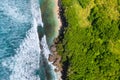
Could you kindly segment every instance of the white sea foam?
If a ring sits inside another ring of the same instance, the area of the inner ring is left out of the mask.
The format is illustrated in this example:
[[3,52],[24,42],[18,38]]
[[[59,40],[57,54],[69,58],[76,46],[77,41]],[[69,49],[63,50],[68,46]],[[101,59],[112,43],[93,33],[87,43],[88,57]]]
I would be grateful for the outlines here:
[[[33,27],[26,33],[26,37],[21,44],[17,50],[16,48],[16,53],[14,57],[12,57],[7,60],[3,61],[3,66],[9,68],[12,72],[10,76],[10,80],[40,80],[40,79],[39,75],[35,75],[37,74],[36,71],[39,70],[40,54],[40,50],[41,52],[40,48],[39,43],[40,45],[37,31],[37,26],[40,25],[42,25],[43,27],[42,19],[37,19],[38,17],[41,18],[40,9],[39,10],[35,10],[37,9],[36,6],[38,5],[35,5],[40,3],[35,3],[36,0],[31,0],[31,2],[32,6],[31,4],[32,9],[31,9],[33,16]],[[13,8],[12,11],[13,9],[12,13],[9,14],[9,15],[13,13],[16,12]],[[15,17],[17,18],[17,14],[15,13]],[[39,20],[39,24],[38,22]]]
[[[16,4],[15,3],[12,3],[5,0],[5,1],[3,1],[3,3],[1,2],[0,4],[1,5],[0,8],[1,10],[3,10],[3,14],[7,15],[8,16],[12,19],[19,22],[22,22],[22,23],[28,22],[29,19],[28,19],[28,16],[30,16],[30,14],[27,14],[28,12],[25,13],[23,14],[22,11],[20,11],[20,8],[16,6]],[[3,4],[4,3],[4,4]],[[26,15],[27,14],[27,15]]]
[[[42,21],[40,8],[38,0],[31,0],[31,9],[33,20],[33,27],[27,32],[26,37],[21,44],[17,50],[16,48],[16,53],[14,57],[7,58],[5,61],[3,61],[2,65],[5,67],[9,68],[12,72],[10,76],[10,80],[40,80],[40,79],[39,75],[36,75],[36,71],[39,70],[41,64],[40,63],[41,58],[40,60],[41,55],[40,57],[41,52],[39,44],[43,45],[42,46],[42,52],[47,60],[48,58],[50,53],[47,43],[45,34],[43,37],[40,43],[39,40],[37,30],[37,26],[40,25],[43,27],[43,25]],[[17,18],[19,14],[16,14],[16,9],[12,9],[14,10],[11,12],[15,13],[15,18]],[[54,71],[55,66],[52,65],[52,63],[48,62],[52,67]],[[54,78],[55,76],[54,80],[57,80],[57,77],[56,79],[55,74],[53,70]],[[10,12],[9,16],[11,14]]]
[[46,38],[45,34],[42,38],[41,42],[40,42],[43,48],[42,49],[42,55],[43,53],[46,59],[47,59],[48,63],[51,67],[51,69],[54,71],[50,74],[53,74],[53,80],[58,80],[59,76],[58,77],[59,73],[57,73],[53,70],[57,67],[52,64],[54,62],[50,62],[48,61],[49,55],[50,53],[51,55],[51,53],[48,47],[46,39]]
[[12,73],[10,77],[10,80],[40,80],[39,76],[36,76],[35,70],[38,70],[39,68],[40,54],[39,41],[36,27],[37,25],[36,26],[36,22],[34,19],[34,27],[33,27],[28,31],[27,36],[26,38],[20,46],[20,48],[16,50],[17,54],[13,57],[14,61],[13,59],[14,65],[10,68],[12,71]]
[[27,33],[26,37],[20,46],[16,51],[16,55],[15,56],[10,58],[7,61],[7,59],[2,63],[4,67],[8,67],[12,72],[10,76],[10,80],[40,80],[39,75],[36,75],[36,70],[40,69],[39,68],[40,54],[40,50],[41,52],[39,45],[39,41],[37,31],[37,24],[35,18],[34,21],[34,25]]
[[10,77],[10,80],[40,80],[39,76],[38,74],[37,76],[35,71],[39,69],[40,54],[40,50],[39,41],[37,30],[38,22],[38,18],[37,20],[38,16],[40,18],[39,21],[40,25],[42,25],[42,20],[40,16],[41,16],[40,11],[38,11],[36,7],[38,7],[37,3],[38,4],[38,2],[36,3],[35,1],[37,1],[37,0],[31,0],[31,6],[32,10],[31,8],[32,14],[34,19],[33,26],[27,33],[26,37],[23,42],[20,46],[21,47],[16,50],[17,54],[13,57],[14,61],[13,60],[14,64],[12,68],[11,66],[12,73]]
[[44,35],[41,40],[41,42],[40,42],[43,48],[42,49],[44,56],[48,59],[50,53],[46,40],[46,36]]
[[31,7],[32,13],[34,17],[36,20],[38,26],[42,25],[40,26],[43,27],[43,24],[41,16],[41,12],[39,4],[39,1],[37,0],[31,0],[31,5],[32,3]]

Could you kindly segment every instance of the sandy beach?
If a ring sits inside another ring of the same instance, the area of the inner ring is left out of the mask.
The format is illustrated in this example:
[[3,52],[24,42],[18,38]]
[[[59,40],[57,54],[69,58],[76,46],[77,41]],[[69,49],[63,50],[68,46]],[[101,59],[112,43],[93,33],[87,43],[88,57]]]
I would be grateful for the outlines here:
[[[58,24],[56,30],[59,31],[62,25],[61,19],[59,13],[60,8],[59,7],[58,2],[59,4],[59,0],[54,0],[55,2],[54,12],[58,21],[57,22]],[[58,32],[58,34],[59,34],[59,33]],[[57,34],[57,36],[58,36],[58,35]]]

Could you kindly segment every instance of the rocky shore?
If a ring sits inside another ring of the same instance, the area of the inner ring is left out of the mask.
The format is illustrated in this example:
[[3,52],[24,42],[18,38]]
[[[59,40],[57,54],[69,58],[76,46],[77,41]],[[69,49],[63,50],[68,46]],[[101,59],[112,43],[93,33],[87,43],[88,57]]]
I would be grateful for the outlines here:
[[58,77],[58,80],[62,80],[62,71],[63,71],[62,67],[61,58],[62,58],[57,51],[57,48],[56,48],[58,41],[59,43],[60,38],[58,38],[62,35],[60,34],[64,32],[61,31],[65,31],[63,29],[64,24],[63,11],[61,5],[61,0],[55,0],[56,5],[55,3],[56,6],[55,9],[56,16],[58,20],[58,28],[57,29],[58,33],[57,37],[54,41],[50,48],[51,54],[49,54],[49,58],[48,59],[51,63],[52,61],[52,63],[55,67],[54,71],[55,71]]
[[49,58],[48,59],[51,63],[52,61],[53,66],[55,66],[55,69],[54,70],[57,76],[57,80],[62,80],[62,70],[63,72],[61,61],[61,56],[58,54],[56,46],[57,46],[57,39],[59,38],[56,38],[53,44],[50,48],[51,54],[49,54]]
[[48,59],[51,63],[52,61],[52,63],[55,67],[55,71],[58,77],[58,80],[65,80],[66,76],[66,71],[67,73],[66,69],[67,71],[66,65],[69,63],[65,62],[67,63],[63,63],[61,62],[62,56],[61,57],[57,51],[57,45],[60,41],[61,43],[64,37],[64,33],[66,32],[66,27],[67,29],[68,24],[64,15],[64,11],[65,11],[63,7],[62,8],[61,0],[55,0],[56,5],[55,10],[56,15],[58,20],[58,29],[57,27],[58,34],[50,48],[51,54],[49,54],[49,58]]
[[62,71],[62,67],[60,61],[61,63],[61,57],[56,50],[56,46],[55,41],[54,43],[51,47],[50,49],[52,54],[49,54],[49,59],[47,59],[51,62],[53,62],[53,64],[55,67],[56,65],[55,72],[59,72],[60,71],[61,72]]

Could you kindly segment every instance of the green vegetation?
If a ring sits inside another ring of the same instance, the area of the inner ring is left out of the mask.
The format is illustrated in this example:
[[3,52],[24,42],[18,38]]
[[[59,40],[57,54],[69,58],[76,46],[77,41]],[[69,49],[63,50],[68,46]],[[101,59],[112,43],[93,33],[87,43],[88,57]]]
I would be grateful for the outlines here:
[[78,0],[79,4],[84,8],[89,4],[90,0]]
[[120,0],[62,0],[62,5],[65,11],[64,16],[65,16],[68,23],[67,29],[65,29],[64,38],[60,41],[58,42],[57,46],[57,50],[62,57],[62,62],[64,67],[66,61],[69,62],[67,73],[67,76],[64,76],[64,79],[67,80],[120,80],[120,18]]

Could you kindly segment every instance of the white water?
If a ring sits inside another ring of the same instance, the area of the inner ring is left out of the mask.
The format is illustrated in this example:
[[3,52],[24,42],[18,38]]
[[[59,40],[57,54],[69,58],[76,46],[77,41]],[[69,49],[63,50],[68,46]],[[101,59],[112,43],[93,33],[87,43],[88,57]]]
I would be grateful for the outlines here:
[[[38,70],[41,69],[41,65],[43,65],[44,64],[41,57],[41,54],[44,54],[45,57],[48,63],[48,64],[52,66],[52,69],[54,69],[54,65],[53,67],[51,62],[50,64],[48,61],[48,58],[50,53],[47,43],[45,34],[42,38],[40,43],[39,41],[38,33],[37,31],[37,27],[41,25],[43,28],[43,24],[42,21],[40,8],[38,0],[31,0],[31,10],[33,19],[33,23],[31,29],[30,28],[26,34],[26,38],[24,39],[19,47],[19,48],[16,49],[16,53],[13,57],[7,58],[2,63],[3,66],[9,68],[11,72],[11,74],[9,78],[11,79],[9,80],[40,80],[40,76],[38,75],[36,75],[36,71],[40,71]],[[54,77],[53,75],[54,79],[52,80],[57,80],[56,76],[53,70]],[[23,21],[24,23],[23,18],[24,17],[21,17],[22,19],[17,19]],[[17,18],[18,17],[16,14],[14,18]],[[41,43],[42,48],[40,50],[40,45]],[[15,12],[13,8],[13,13]],[[45,80],[47,80],[46,77]],[[10,9],[12,9],[11,7]],[[9,15],[11,15],[10,13]]]
[[31,8],[33,16],[35,19],[37,23],[37,25],[41,25],[43,28],[43,24],[42,20],[40,7],[39,2],[38,0],[31,0]]
[[38,4],[37,0],[31,0],[31,8],[33,19],[33,26],[27,33],[26,37],[20,46],[16,51],[17,54],[13,57],[14,66],[13,64],[11,68],[12,72],[12,73],[10,77],[10,80],[40,80],[39,76],[38,74],[37,76],[35,71],[39,70],[40,53],[41,49],[40,51],[39,40],[37,30],[37,26],[40,25],[44,26],[43,25],[41,16],[40,12],[41,13],[39,8],[39,4]]
[[40,51],[39,43],[39,40],[37,32],[37,23],[35,19],[34,20],[33,27],[29,30],[26,36],[26,38],[25,38],[20,46],[16,51],[17,54],[13,57],[10,58],[12,59],[8,59],[12,61],[7,62],[9,61],[3,62],[3,66],[8,67],[9,67],[9,68],[12,72],[12,74],[10,76],[10,80],[40,80],[39,75],[36,75],[35,71],[39,69],[40,53],[41,49]]
[[39,41],[37,31],[37,25],[35,19],[34,20],[34,26],[28,31],[27,36],[26,38],[20,46],[20,48],[16,50],[17,54],[13,57],[14,62],[13,60],[14,64],[12,68],[11,66],[12,73],[10,77],[10,80],[40,80],[39,76],[38,75],[36,76],[35,70],[38,70],[39,68],[40,54]]
[[11,57],[8,59],[9,61],[6,60],[2,63],[4,67],[5,67],[9,68],[12,72],[10,76],[10,80],[40,80],[40,79],[39,75],[36,75],[36,71],[39,70],[40,54],[40,50],[41,52],[40,48],[39,43],[40,45],[39,40],[39,39],[37,31],[37,27],[38,25],[42,25],[43,26],[41,15],[41,13],[39,7],[39,2],[36,1],[38,0],[31,0],[31,8],[33,19],[33,24],[31,29],[26,33],[26,37],[22,42],[18,49],[16,49],[16,55],[13,57]]
[[[29,9],[27,10],[23,13],[22,12],[15,2],[15,1],[12,2],[11,0],[10,2],[7,0],[1,1],[3,3],[1,4],[0,5],[0,10],[3,10],[5,15],[9,16],[11,19],[16,21],[24,23],[29,21],[29,19],[28,18],[32,15],[27,14],[29,13]],[[25,6],[27,5],[25,4],[24,4]],[[29,4],[29,3],[28,2],[28,4]]]

